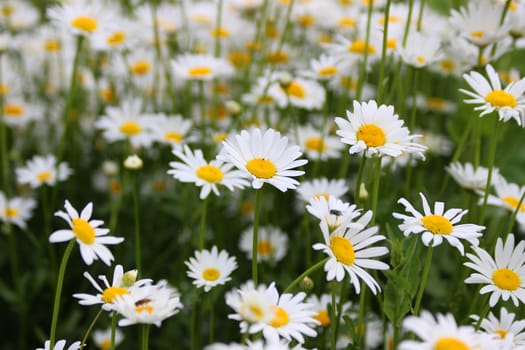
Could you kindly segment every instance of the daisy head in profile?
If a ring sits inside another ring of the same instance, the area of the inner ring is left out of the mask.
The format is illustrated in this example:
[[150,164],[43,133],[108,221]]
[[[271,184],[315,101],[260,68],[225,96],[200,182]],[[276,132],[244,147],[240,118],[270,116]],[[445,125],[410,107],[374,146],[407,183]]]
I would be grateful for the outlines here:
[[249,131],[244,130],[240,133],[223,141],[224,148],[216,158],[231,163],[246,174],[252,181],[252,187],[259,190],[266,182],[284,192],[290,189],[295,189],[299,183],[294,177],[303,175],[304,171],[294,169],[306,164],[308,160],[298,159],[302,154],[298,145],[290,145],[287,137],[272,129],[268,129],[263,132],[260,128],[255,128]]
[[109,229],[101,228],[103,221],[91,219],[93,208],[92,203],[88,203],[79,214],[75,208],[66,199],[65,204],[66,211],[57,211],[55,215],[65,220],[71,229],[63,229],[53,232],[48,239],[52,243],[69,241],[74,238],[79,245],[82,258],[87,265],[91,265],[94,260],[100,259],[109,267],[114,259],[113,255],[106,245],[113,245],[121,243],[125,238],[120,237],[108,236]]
[[423,214],[416,210],[413,205],[404,198],[402,198],[397,201],[405,207],[405,211],[412,215],[407,215],[399,213],[392,213],[395,218],[403,220],[403,223],[399,225],[400,230],[407,236],[411,234],[421,234],[421,238],[424,245],[433,247],[441,244],[444,238],[452,246],[456,247],[463,256],[464,248],[461,240],[467,240],[471,245],[478,246],[479,240],[485,227],[473,224],[458,224],[461,220],[463,216],[467,214],[469,210],[465,210],[456,208],[445,210],[445,202],[435,202],[434,206],[434,210],[431,209],[427,200],[424,195],[420,193],[424,210]]
[[231,280],[230,274],[237,268],[236,258],[230,255],[224,250],[218,251],[217,247],[213,246],[211,250],[196,251],[194,257],[190,257],[185,263],[188,268],[187,275],[193,279],[193,284],[198,288],[204,288],[204,292],[209,292],[214,286],[222,285]]
[[[493,335],[497,344],[502,346],[503,350],[505,345],[511,344],[517,348],[525,347],[525,320],[516,319],[516,313],[509,313],[505,307],[501,307],[499,318],[494,313],[490,312],[487,317],[481,320],[480,329],[484,330],[487,334]],[[471,317],[476,323],[479,319],[479,315],[472,315]],[[516,349],[513,347],[509,347],[509,349]]]
[[462,89],[459,91],[471,98],[464,100],[464,103],[478,105],[473,109],[480,112],[480,117],[496,111],[500,120],[505,122],[513,118],[520,126],[525,127],[525,78],[512,82],[503,89],[499,75],[489,63],[485,68],[488,79],[476,71],[472,71],[468,74],[464,74],[463,77],[469,85],[473,91]]
[[22,229],[26,229],[26,222],[30,219],[32,215],[32,211],[36,206],[36,201],[31,198],[15,197],[11,198],[7,198],[1,190],[0,193],[0,221],[7,223],[16,225]]

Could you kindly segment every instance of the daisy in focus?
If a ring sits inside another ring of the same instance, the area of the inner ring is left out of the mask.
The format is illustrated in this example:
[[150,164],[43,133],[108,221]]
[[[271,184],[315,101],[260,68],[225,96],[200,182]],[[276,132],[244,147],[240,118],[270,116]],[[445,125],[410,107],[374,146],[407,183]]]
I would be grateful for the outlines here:
[[193,284],[198,288],[204,287],[204,291],[208,292],[214,287],[218,285],[222,285],[231,280],[230,274],[237,268],[236,258],[228,255],[228,253],[224,250],[218,251],[218,247],[214,246],[209,250],[196,251],[194,257],[190,257],[185,263],[189,270],[187,272],[188,277],[193,278]]
[[[479,166],[476,168],[469,162],[462,164],[459,162],[455,162],[447,166],[446,170],[460,186],[466,189],[473,190],[485,190],[487,182],[488,176],[488,169],[484,167]],[[492,176],[493,185],[499,177],[499,170],[493,167]]]
[[36,206],[36,200],[29,198],[15,197],[10,199],[6,197],[2,191],[0,191],[0,221],[6,223],[15,225],[22,229],[26,229],[26,223],[32,216],[32,211]]
[[79,245],[82,258],[87,265],[91,265],[94,260],[100,259],[109,267],[114,259],[112,252],[104,245],[114,245],[123,242],[124,238],[120,237],[108,236],[109,229],[100,228],[104,221],[91,219],[93,207],[92,203],[88,203],[79,214],[75,208],[66,199],[65,204],[66,212],[62,211],[57,211],[54,215],[60,217],[66,221],[69,225],[71,229],[63,229],[53,232],[48,239],[52,243],[63,242],[75,239]]
[[351,146],[349,150],[350,154],[359,153],[363,153],[367,157],[388,155],[386,156],[397,157],[406,152],[416,154],[424,159],[423,153],[426,149],[425,146],[412,142],[419,135],[410,135],[408,128],[403,126],[404,123],[394,111],[394,106],[381,105],[378,107],[376,101],[372,100],[368,102],[363,102],[353,101],[354,112],[347,111],[347,120],[337,116],[335,121],[339,128],[336,132],[341,138],[342,142]]
[[[488,316],[488,317],[482,320],[480,324],[480,328],[489,334],[493,335],[497,342],[503,344],[511,344],[517,347],[525,347],[525,320],[516,320],[516,314],[512,313],[509,313],[505,307],[501,307],[500,312],[500,318],[496,317],[491,311]],[[478,321],[479,317],[476,315],[470,316],[474,321]]]
[[463,77],[474,91],[460,89],[459,91],[472,98],[464,100],[465,103],[479,105],[473,109],[481,112],[480,118],[495,111],[498,113],[499,119],[505,122],[513,118],[520,126],[525,127],[525,98],[523,95],[525,91],[525,77],[516,82],[512,82],[503,90],[499,75],[489,63],[485,69],[488,76],[488,80],[479,73],[471,70],[470,74],[464,74]]
[[244,173],[239,170],[232,170],[233,164],[224,162],[220,160],[214,160],[208,163],[204,158],[202,150],[198,149],[193,152],[186,144],[183,150],[174,149],[173,154],[183,161],[181,162],[169,162],[171,168],[167,173],[182,182],[190,182],[201,188],[200,199],[206,198],[212,190],[216,196],[220,195],[218,185],[222,185],[232,191],[236,188],[242,189],[249,184]]
[[334,230],[349,220],[351,220],[361,215],[361,209],[356,209],[356,205],[345,202],[335,197],[329,195],[327,199],[323,194],[310,199],[306,208],[309,213],[320,220],[319,224],[322,230],[327,231]]
[[400,230],[407,236],[411,234],[421,234],[421,238],[424,245],[434,247],[442,243],[444,238],[450,245],[457,248],[463,256],[464,252],[464,246],[460,240],[466,240],[472,245],[477,246],[479,242],[478,238],[482,236],[482,232],[486,227],[473,224],[458,224],[461,220],[469,211],[457,208],[445,210],[445,202],[435,202],[433,212],[431,209],[427,200],[421,192],[420,195],[422,201],[424,213],[422,214],[415,209],[413,205],[404,198],[399,199],[398,202],[404,206],[407,213],[412,216],[399,213],[392,213],[395,218],[403,220],[403,223],[399,225]]
[[72,344],[66,349],[66,340],[58,340],[55,344],[53,348],[51,349],[49,340],[45,340],[44,348],[38,348],[35,350],[79,350],[80,348],[81,342],[77,341]]
[[363,269],[388,270],[389,266],[382,262],[374,259],[388,254],[388,248],[384,247],[368,247],[375,243],[386,239],[386,237],[377,234],[378,230],[377,226],[364,229],[369,223],[372,217],[372,211],[367,211],[355,222],[348,220],[340,225],[332,232],[329,231],[327,226],[321,226],[322,233],[324,238],[324,243],[317,243],[313,245],[313,249],[322,251],[330,257],[324,265],[327,281],[336,280],[339,282],[343,280],[347,274],[357,294],[360,294],[360,284],[361,280],[366,283],[375,295],[380,290],[380,286],[370,274]]
[[481,248],[477,247],[473,247],[475,254],[467,253],[466,255],[469,261],[463,264],[475,271],[465,281],[465,283],[474,284],[483,284],[479,294],[491,293],[489,301],[490,306],[493,307],[501,299],[506,302],[510,297],[516,307],[525,302],[525,241],[521,241],[515,246],[515,239],[513,234],[509,234],[505,242],[500,236],[496,241],[494,259],[488,252]]
[[260,128],[255,128],[250,131],[244,130],[240,133],[223,141],[224,148],[216,158],[231,163],[246,174],[252,179],[252,187],[259,190],[266,182],[284,192],[290,189],[295,189],[300,183],[292,177],[304,175],[303,171],[293,169],[306,164],[308,160],[298,159],[302,154],[298,145],[289,145],[289,141],[287,137],[272,129],[268,129],[263,132]]
[[32,188],[37,188],[43,185],[53,186],[58,182],[66,181],[73,172],[65,162],[57,163],[55,156],[51,155],[46,156],[35,156],[26,163],[25,167],[17,168],[16,171],[17,182],[21,184],[28,184]]
[[[286,255],[288,244],[288,237],[282,230],[277,227],[271,226],[264,226],[258,228],[258,237],[257,248],[258,252],[257,257],[258,261],[266,261],[274,263],[281,261]],[[247,259],[251,260],[253,256],[252,254],[253,244],[253,227],[250,227],[243,231],[240,240],[239,247],[242,252],[246,253]]]

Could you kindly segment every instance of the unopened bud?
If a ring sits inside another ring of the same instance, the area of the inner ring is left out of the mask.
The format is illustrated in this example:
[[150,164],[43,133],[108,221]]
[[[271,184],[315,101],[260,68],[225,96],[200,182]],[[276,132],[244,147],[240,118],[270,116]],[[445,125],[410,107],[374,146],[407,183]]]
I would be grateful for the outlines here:
[[133,269],[135,270],[131,270],[124,273],[122,279],[122,283],[124,287],[128,287],[133,285],[137,279],[138,271],[137,269]]
[[108,176],[115,176],[117,175],[119,170],[118,165],[116,162],[112,161],[104,161],[104,162],[102,166],[104,173]]
[[306,291],[310,291],[314,287],[314,283],[312,279],[307,276],[300,281],[299,285],[302,290]]
[[359,193],[359,198],[363,200],[364,200],[368,199],[369,195],[364,183],[361,183]]
[[278,81],[282,89],[287,90],[293,80],[291,75],[287,72],[283,72],[278,78]]
[[129,170],[138,170],[142,168],[143,164],[143,163],[142,159],[135,154],[134,155],[128,156],[124,162],[124,167]]
[[242,110],[242,108],[240,104],[233,100],[230,100],[225,102],[225,106],[229,114],[230,114],[233,116],[240,114]]

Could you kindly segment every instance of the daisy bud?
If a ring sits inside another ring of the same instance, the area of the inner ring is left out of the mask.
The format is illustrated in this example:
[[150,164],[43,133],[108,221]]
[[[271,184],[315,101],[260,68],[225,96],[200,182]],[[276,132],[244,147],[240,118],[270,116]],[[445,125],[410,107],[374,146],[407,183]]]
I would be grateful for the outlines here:
[[129,170],[138,170],[142,168],[143,164],[143,163],[142,159],[135,154],[134,155],[128,156],[124,162],[124,167]]
[[307,276],[300,281],[299,285],[302,290],[306,292],[307,292],[313,289],[314,285],[314,283],[312,279]]
[[278,77],[279,86],[280,85],[282,89],[286,91],[288,87],[289,87],[293,80],[291,75],[289,73],[285,72]]
[[104,173],[109,176],[115,176],[117,175],[119,170],[118,165],[118,164],[112,161],[104,161],[103,166],[102,165]]
[[359,192],[359,196],[361,200],[365,200],[368,199],[369,195],[364,183],[361,183]]
[[233,100],[230,100],[225,102],[225,106],[229,114],[230,114],[233,116],[235,116],[241,113],[242,109],[242,108],[239,103]]
[[124,273],[122,279],[122,285],[126,287],[132,286],[135,282],[137,278],[138,272],[137,268],[133,270],[131,270]]

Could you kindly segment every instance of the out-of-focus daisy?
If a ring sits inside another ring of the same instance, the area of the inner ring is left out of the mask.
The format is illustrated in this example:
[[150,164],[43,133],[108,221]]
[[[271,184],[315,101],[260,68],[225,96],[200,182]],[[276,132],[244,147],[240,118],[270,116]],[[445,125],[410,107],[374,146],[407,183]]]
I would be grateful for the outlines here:
[[[126,49],[133,48],[141,36],[140,30],[137,23],[131,21],[124,18],[115,16],[112,21],[108,26],[107,30],[95,32],[90,38],[91,48],[95,50],[116,51],[118,52]],[[113,4],[105,4],[106,8]]]
[[409,316],[403,322],[403,328],[417,335],[420,339],[419,341],[413,340],[404,340],[399,346],[399,350],[435,350],[439,349],[462,350],[479,349],[489,337],[475,331],[474,327],[470,326],[458,326],[452,314],[443,315],[438,313],[435,318],[429,311],[422,311],[420,316]]
[[[66,340],[57,340],[53,348],[51,349],[50,344],[50,340],[46,340],[44,346],[44,348],[37,348],[36,350],[66,350]],[[67,346],[67,350],[79,350],[80,348],[81,343],[80,341],[76,341],[68,347]]]
[[364,31],[359,31],[357,36],[351,39],[348,39],[341,35],[336,35],[334,42],[327,43],[323,45],[327,49],[328,53],[341,60],[344,64],[353,65],[357,63],[363,62],[365,54],[366,53],[368,57],[368,66],[369,66],[378,60],[381,56],[382,36],[376,28],[370,34],[368,44],[366,40]]
[[339,128],[336,132],[341,138],[342,142],[351,146],[349,150],[350,154],[363,152],[367,157],[387,155],[393,157],[399,156],[404,152],[415,153],[423,157],[423,153],[426,148],[425,146],[412,142],[419,135],[410,135],[408,128],[403,126],[403,122],[395,112],[393,106],[380,105],[378,108],[376,101],[372,100],[368,102],[363,102],[353,101],[354,112],[347,111],[347,119],[337,117],[335,121]]
[[51,155],[45,156],[35,156],[27,162],[25,167],[17,168],[16,170],[17,182],[21,184],[29,184],[33,188],[37,188],[45,184],[51,186],[55,185],[58,181],[65,181],[72,173],[72,171],[65,162],[57,163],[55,156]]
[[260,189],[264,183],[269,183],[284,192],[290,189],[295,189],[299,182],[292,178],[304,174],[304,171],[294,170],[294,169],[307,163],[308,160],[298,159],[301,155],[300,148],[296,145],[290,145],[287,137],[272,129],[268,129],[264,132],[257,128],[250,131],[244,130],[240,134],[227,138],[223,143],[224,149],[216,158],[232,163],[239,169],[246,173],[252,180],[252,187],[256,189]]
[[341,66],[340,60],[333,56],[323,54],[317,59],[311,59],[310,64],[309,70],[305,71],[304,75],[308,77],[323,81],[332,79],[340,74],[342,68],[347,68]]
[[173,169],[168,170],[168,174],[172,175],[181,182],[194,182],[196,186],[201,187],[200,198],[203,199],[207,197],[212,190],[215,195],[220,195],[218,185],[223,185],[233,192],[234,188],[243,188],[249,184],[245,178],[245,174],[238,170],[232,170],[233,166],[231,163],[225,163],[220,160],[214,160],[208,163],[204,158],[202,150],[196,150],[193,152],[186,144],[183,151],[174,149],[172,153],[183,161],[181,162],[170,162],[169,164]]
[[360,281],[364,281],[375,295],[380,290],[380,286],[370,274],[364,270],[364,268],[382,270],[390,269],[388,265],[380,261],[373,259],[388,254],[388,249],[385,247],[368,247],[387,238],[384,236],[377,234],[378,230],[377,226],[366,228],[372,217],[372,211],[366,211],[357,221],[353,222],[349,220],[339,226],[331,233],[326,226],[321,226],[322,232],[324,239],[324,243],[317,243],[312,246],[316,250],[321,250],[330,257],[324,266],[327,281],[333,280],[342,281],[347,273],[357,294],[360,294]]
[[114,300],[114,310],[124,317],[117,324],[121,327],[139,323],[144,324],[154,324],[158,327],[162,325],[162,321],[178,313],[183,306],[180,301],[180,296],[173,289],[162,283],[159,283],[154,285],[150,284],[134,289],[133,293],[121,295]]
[[423,35],[418,32],[411,32],[404,47],[400,47],[397,51],[404,63],[412,66],[416,68],[420,68],[425,67],[442,58],[441,49],[441,41],[437,38]]
[[[434,96],[426,96],[422,94],[417,94],[416,101],[416,106],[420,109],[425,111],[429,111],[441,113],[451,114],[455,112],[457,108],[456,104],[449,100],[440,97]],[[409,100],[408,104],[412,104],[412,100]]]
[[[525,320],[516,320],[516,314],[512,313],[509,313],[505,307],[501,307],[500,312],[500,316],[498,319],[491,311],[488,316],[488,317],[482,320],[479,327],[489,334],[493,335],[498,341],[503,344],[508,343],[514,346],[525,346]],[[479,316],[475,315],[470,316],[476,321],[479,321]]]
[[299,126],[296,131],[297,133],[297,140],[294,136],[294,140],[305,152],[305,154],[309,159],[314,160],[318,159],[325,160],[332,158],[339,158],[344,145],[340,141],[338,137],[328,135],[324,135],[323,131],[311,125],[307,125],[303,126]]
[[431,209],[427,200],[423,194],[419,193],[422,200],[424,213],[422,214],[415,209],[413,205],[404,198],[401,198],[397,201],[404,206],[407,213],[412,216],[399,213],[392,213],[395,218],[403,220],[403,223],[399,225],[400,230],[407,236],[411,234],[421,234],[422,243],[427,246],[436,246],[442,243],[444,238],[450,245],[457,248],[463,256],[464,248],[460,240],[461,239],[468,241],[471,245],[477,246],[479,242],[478,238],[482,236],[482,232],[486,227],[473,224],[458,224],[464,215],[469,211],[457,208],[445,210],[445,202],[435,202],[433,212]]
[[266,285],[255,286],[252,281],[248,281],[239,288],[225,294],[226,304],[233,309],[235,313],[227,315],[229,319],[236,320],[240,322],[239,326],[242,333],[256,333],[261,328],[255,326],[259,323],[265,323],[270,321],[274,315],[274,311],[272,307],[272,302],[266,292],[267,288]]
[[464,74],[463,77],[475,92],[463,89],[459,90],[471,98],[464,100],[465,103],[479,105],[473,109],[481,112],[480,117],[495,111],[498,113],[499,119],[506,122],[511,119],[515,119],[519,126],[525,126],[525,98],[523,95],[525,91],[525,77],[518,81],[510,83],[504,90],[502,88],[499,76],[492,66],[489,63],[486,67],[486,72],[488,76],[488,80],[479,73],[475,71],[470,72],[470,74]]
[[[459,162],[455,162],[446,167],[447,171],[461,187],[471,190],[483,190],[485,189],[488,177],[488,169],[480,166],[476,168],[469,162],[462,164]],[[497,168],[493,168],[492,179],[492,185],[499,177],[499,171]]]
[[327,199],[331,196],[337,199],[342,197],[348,192],[349,188],[346,181],[343,179],[316,178],[308,181],[304,181],[301,185],[297,187],[296,191],[302,200],[308,202],[313,198],[323,197]]
[[91,265],[94,260],[100,259],[109,267],[114,259],[113,255],[105,245],[113,245],[121,243],[125,238],[120,237],[108,236],[109,229],[100,228],[104,221],[99,220],[91,220],[93,206],[91,202],[84,207],[80,214],[73,207],[66,199],[65,204],[66,212],[62,211],[57,211],[54,215],[60,217],[66,221],[69,225],[71,229],[62,229],[54,232],[49,236],[49,241],[53,243],[68,241],[75,238],[80,247],[80,252],[83,259],[87,265]]
[[421,135],[420,143],[427,147],[427,152],[430,154],[437,155],[446,156],[450,155],[453,149],[453,144],[449,138],[443,135],[438,134],[428,131],[423,131],[418,133]]
[[[319,323],[319,326],[324,327],[328,327],[331,322],[328,305],[331,305],[332,299],[330,294],[323,294],[319,297],[314,294],[307,298],[307,302],[314,305],[313,308],[317,313],[314,317]],[[351,302],[345,302],[341,308],[341,313],[346,315],[351,307]],[[339,302],[339,298],[336,298],[336,304],[340,303]]]
[[26,222],[30,219],[32,215],[32,211],[36,206],[36,201],[31,198],[15,197],[11,198],[7,198],[4,193],[0,191],[0,221],[7,223],[16,225],[22,229],[26,229]]
[[[494,189],[497,195],[489,194],[488,196],[487,203],[496,206],[501,207],[512,212],[519,209],[516,220],[521,223],[525,223],[525,200],[521,203],[518,209],[518,205],[521,198],[525,192],[525,186],[520,186],[516,184],[507,182],[504,178],[500,176],[493,183]],[[479,195],[484,195],[484,191],[478,191]],[[479,202],[482,203],[483,199]]]
[[182,148],[182,145],[188,141],[188,134],[191,130],[192,124],[191,120],[182,118],[180,115],[173,115],[158,114],[154,115],[155,121],[150,127],[156,141],[165,144],[169,145],[176,149]]
[[[288,238],[286,234],[279,228],[272,226],[264,226],[258,228],[258,243],[257,247],[258,255],[258,261],[278,262],[283,259],[287,252]],[[253,227],[250,227],[243,231],[240,240],[239,247],[241,251],[245,252],[248,259],[252,260],[253,238]]]
[[[336,345],[336,349],[348,349],[350,344],[354,344],[355,338],[357,336],[363,336],[363,331],[366,330],[364,337],[364,349],[377,349],[379,345],[383,343],[383,330],[382,321],[372,314],[372,317],[368,316],[364,324],[360,327],[356,325],[353,330],[349,335],[348,332],[344,332],[341,336],[338,337]],[[357,325],[358,319],[358,315],[354,313],[350,315],[350,316]]]
[[198,80],[207,81],[221,77],[227,77],[233,74],[233,68],[229,62],[221,58],[217,58],[211,55],[195,54],[184,54],[176,57],[172,62],[172,66],[175,76],[187,80]]
[[195,257],[190,257],[188,261],[185,262],[188,268],[187,275],[193,279],[193,284],[198,288],[204,287],[204,291],[207,292],[217,285],[222,285],[231,280],[230,274],[237,268],[236,258],[228,255],[228,253],[224,250],[218,251],[217,247],[214,245],[210,251],[206,250],[198,251],[195,252]]
[[356,209],[356,205],[352,205],[333,196],[329,195],[327,199],[325,195],[321,195],[313,198],[310,198],[309,203],[306,208],[309,213],[320,220],[320,226],[322,230],[334,230],[342,224],[357,217],[361,214],[360,209]]
[[465,283],[480,284],[485,285],[480,289],[480,294],[492,293],[488,302],[492,308],[499,300],[507,301],[510,297],[517,308],[521,303],[525,303],[525,241],[520,241],[515,247],[515,239],[513,234],[509,234],[505,242],[505,244],[500,236],[496,242],[494,258],[491,257],[488,252],[478,247],[473,248],[475,254],[467,253],[466,255],[469,261],[463,264],[475,271],[465,281]]
[[[310,110],[315,109],[321,109],[325,101],[325,90],[320,84],[315,81],[298,77],[294,78],[291,79],[285,82],[279,80],[270,85],[268,89],[268,95],[272,97],[281,108],[283,108],[289,105]],[[280,74],[287,74],[285,73],[275,73],[276,78]]]
[[41,108],[43,107],[23,101],[23,99],[19,97],[10,97],[3,102],[3,120],[7,126],[21,127],[26,125],[32,121],[37,120],[42,116]]
[[[111,328],[104,330],[94,330],[92,336],[95,346],[101,350],[109,350],[111,347]],[[124,337],[122,331],[116,327],[115,332],[114,344],[116,348],[123,341]]]

